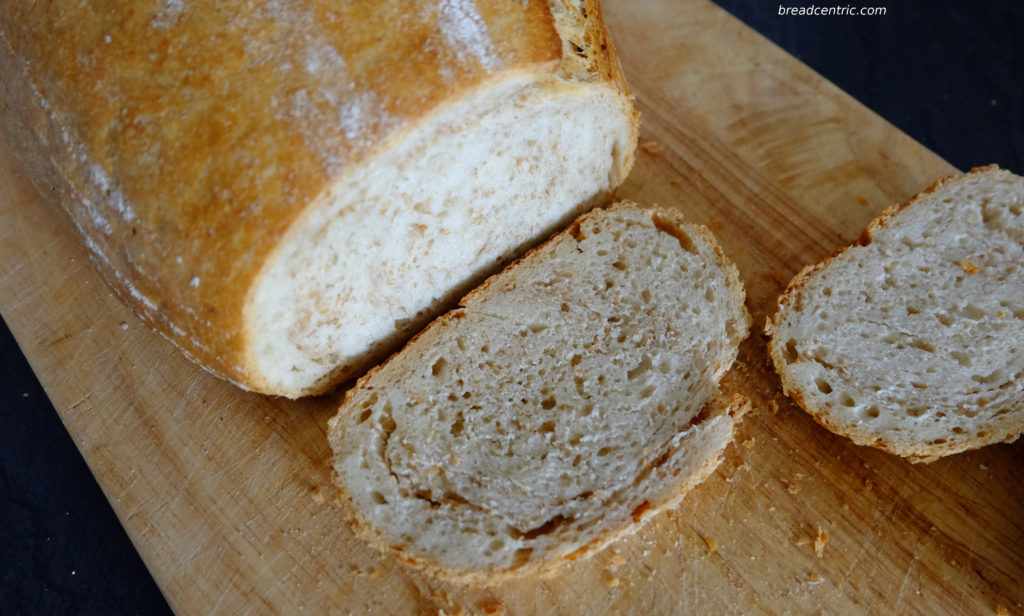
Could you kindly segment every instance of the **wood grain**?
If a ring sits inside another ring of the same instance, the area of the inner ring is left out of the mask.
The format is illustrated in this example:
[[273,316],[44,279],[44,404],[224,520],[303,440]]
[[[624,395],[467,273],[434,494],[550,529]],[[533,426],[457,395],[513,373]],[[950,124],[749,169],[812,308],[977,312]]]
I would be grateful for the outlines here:
[[27,185],[6,148],[0,148],[0,257],[0,310],[159,585],[177,613],[367,613],[400,614],[476,612],[518,614],[706,613],[797,614],[813,613],[992,614],[999,607],[1024,614],[1024,444],[998,445],[920,466],[850,443],[823,430],[784,398],[767,364],[760,328],[785,283],[796,271],[853,239],[883,207],[904,200],[953,168],[706,0],[632,2],[605,0],[606,17],[642,114],[642,145],[636,168],[617,196],[674,207],[712,228],[742,273],[756,325],[727,384],[755,399],[755,408],[719,470],[675,511],[654,518],[640,533],[549,578],[468,589],[437,583],[378,555],[355,540],[331,502],[325,425],[341,394],[295,402],[247,394],[198,370],[121,306],[96,276],[70,227]]

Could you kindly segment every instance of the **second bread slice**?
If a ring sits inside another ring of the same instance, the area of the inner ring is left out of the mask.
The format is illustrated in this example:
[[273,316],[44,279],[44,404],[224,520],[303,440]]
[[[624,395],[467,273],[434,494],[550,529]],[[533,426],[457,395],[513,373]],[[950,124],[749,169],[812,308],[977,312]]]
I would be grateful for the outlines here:
[[340,497],[362,536],[378,547],[443,578],[474,582],[542,570],[595,550],[636,527],[651,514],[674,503],[715,468],[744,407],[741,400],[720,404],[718,381],[733,362],[749,326],[740,279],[707,230],[685,223],[675,213],[622,204],[588,215],[467,297],[460,308],[439,319],[392,359],[360,381],[329,426]]

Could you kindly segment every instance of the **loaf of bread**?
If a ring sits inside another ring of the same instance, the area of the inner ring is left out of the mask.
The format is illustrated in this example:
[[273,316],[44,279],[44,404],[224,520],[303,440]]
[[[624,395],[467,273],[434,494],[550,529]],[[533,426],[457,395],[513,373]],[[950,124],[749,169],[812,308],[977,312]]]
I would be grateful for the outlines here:
[[553,570],[558,564],[593,552],[678,500],[716,467],[747,401],[721,399],[717,382],[733,362],[750,326],[739,276],[706,229],[684,223],[677,213],[623,203],[606,210],[595,210],[466,297],[460,307],[438,319],[395,356],[360,380],[330,424],[329,435],[342,505],[361,535],[375,546],[444,579],[472,582]]
[[0,11],[0,116],[8,141],[41,192],[60,201],[107,281],[142,318],[206,368],[249,389],[292,397],[321,392],[374,364],[484,277],[609,193],[629,172],[636,140],[636,117],[596,2],[468,0],[327,2],[322,0],[218,0],[117,2],[92,0],[72,3],[7,3]]
[[991,166],[936,184],[904,205],[891,207],[867,228],[858,244],[798,274],[779,301],[779,309],[767,325],[770,353],[786,392],[825,427],[862,445],[871,445],[919,462],[997,442],[1017,439],[1024,427],[1024,179]]

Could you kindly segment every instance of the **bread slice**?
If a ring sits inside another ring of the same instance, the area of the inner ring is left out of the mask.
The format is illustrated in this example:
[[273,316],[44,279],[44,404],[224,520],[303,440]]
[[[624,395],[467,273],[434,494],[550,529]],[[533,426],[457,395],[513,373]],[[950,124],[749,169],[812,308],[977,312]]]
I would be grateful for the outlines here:
[[593,552],[674,502],[715,468],[745,407],[742,400],[719,403],[718,380],[733,362],[750,325],[738,276],[706,229],[684,223],[677,214],[624,203],[588,215],[465,298],[460,307],[436,321],[393,358],[358,382],[329,426],[329,436],[342,503],[367,541],[444,579],[488,582],[502,577],[551,570],[560,563]]
[[904,205],[891,207],[867,228],[858,244],[798,274],[779,301],[778,311],[767,324],[770,354],[786,392],[825,427],[862,445],[871,445],[919,462],[1001,441],[1014,441],[1024,428],[1024,179],[992,166],[939,182]]
[[475,284],[609,194],[631,168],[637,133],[636,116],[596,1],[507,2],[492,0],[334,3],[203,0],[171,2],[98,0],[0,10],[0,121],[29,178],[66,210],[108,283],[141,317],[206,368],[251,390],[294,397],[321,392],[377,363]]

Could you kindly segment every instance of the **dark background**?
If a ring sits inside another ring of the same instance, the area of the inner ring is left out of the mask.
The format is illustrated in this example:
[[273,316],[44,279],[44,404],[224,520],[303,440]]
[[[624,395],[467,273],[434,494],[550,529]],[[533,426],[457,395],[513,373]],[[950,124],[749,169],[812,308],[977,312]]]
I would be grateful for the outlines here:
[[[779,0],[719,0],[719,4],[961,170],[994,162],[1019,174],[1024,173],[1024,8],[1022,0],[991,0],[984,2],[945,2],[937,0],[849,0],[857,6],[885,6],[887,15],[870,17],[778,16]],[[5,325],[0,326],[0,554],[0,612],[7,614],[134,614],[157,615],[171,612],[146,570]],[[809,2],[786,0],[786,6],[807,6]],[[839,6],[843,3],[823,0],[817,6]]]

